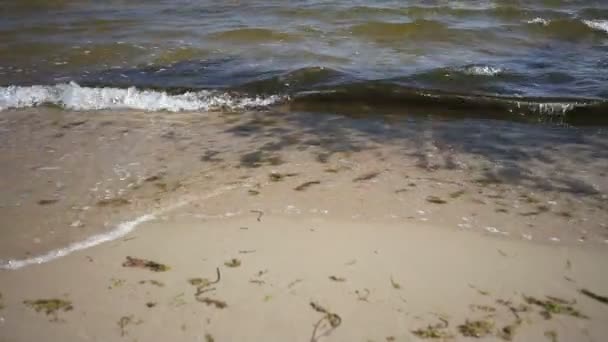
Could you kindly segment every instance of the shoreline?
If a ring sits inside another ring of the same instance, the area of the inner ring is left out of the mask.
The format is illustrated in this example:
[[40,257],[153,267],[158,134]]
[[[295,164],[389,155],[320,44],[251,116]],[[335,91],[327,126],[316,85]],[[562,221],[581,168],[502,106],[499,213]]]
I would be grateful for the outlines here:
[[[603,135],[590,135],[582,145],[577,131],[558,131],[541,127],[505,124],[499,132],[486,132],[484,121],[369,121],[337,116],[314,118],[305,113],[278,112],[210,113],[67,112],[58,110],[30,110],[5,113],[0,159],[13,170],[3,170],[2,210],[8,223],[0,241],[1,259],[16,259],[11,269],[0,270],[0,340],[27,341],[47,338],[64,341],[131,339],[151,341],[180,340],[258,340],[413,341],[428,335],[467,341],[467,334],[483,334],[486,340],[541,340],[548,334],[564,341],[601,338],[608,334],[607,305],[580,292],[587,289],[601,298],[608,293],[608,281],[602,262],[608,257],[606,195],[608,185],[602,176],[604,159],[597,157],[597,146],[603,144]],[[543,146],[530,146],[521,138],[531,133],[546,140]]]
[[[486,321],[492,326],[484,335],[487,340],[505,340],[501,332],[515,321],[509,308],[526,307],[518,314],[522,317],[511,337],[514,341],[541,340],[546,331],[555,331],[560,340],[599,339],[606,335],[606,306],[577,292],[584,288],[600,294],[608,292],[608,278],[603,274],[601,262],[608,255],[606,249],[540,245],[524,241],[487,237],[471,232],[421,227],[415,224],[375,224],[338,220],[327,217],[264,215],[261,221],[252,216],[217,219],[176,218],[158,219],[142,224],[141,230],[122,239],[74,253],[59,260],[14,271],[0,271],[4,308],[2,312],[4,336],[10,340],[34,340],[50,333],[62,340],[134,338],[153,341],[202,338],[208,334],[217,340],[310,340],[314,324],[324,316],[310,307],[310,301],[340,316],[341,324],[334,329],[323,327],[330,334],[318,340],[348,340],[365,338],[381,341],[392,336],[397,340],[415,340],[415,331],[448,322],[448,326],[437,330],[458,340],[465,339],[459,327],[470,321]],[[526,302],[528,297],[545,301],[547,297],[565,300],[563,305],[589,318],[553,313],[549,319],[543,318],[543,307]],[[72,304],[70,311],[35,312],[22,302],[39,298],[59,298]],[[160,272],[121,266],[127,256],[151,260],[168,266],[168,271]],[[198,298],[189,279],[200,277],[214,280],[216,266],[221,274],[219,282]],[[225,309],[199,302],[197,298],[227,303]],[[40,329],[24,329],[32,322]],[[149,279],[154,280],[163,286],[147,284]],[[239,322],[239,329],[233,329],[234,322]]]

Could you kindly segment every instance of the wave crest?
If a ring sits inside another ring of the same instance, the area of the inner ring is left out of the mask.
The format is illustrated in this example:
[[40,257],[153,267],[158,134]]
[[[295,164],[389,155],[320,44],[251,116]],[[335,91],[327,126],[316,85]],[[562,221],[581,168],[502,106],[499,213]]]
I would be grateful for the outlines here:
[[168,111],[172,112],[185,111],[194,111],[237,110],[266,107],[284,100],[282,96],[277,95],[249,97],[238,96],[230,94],[204,90],[173,95],[161,91],[147,90],[142,90],[132,87],[126,89],[105,87],[101,88],[83,87],[73,83],[48,86],[9,86],[0,88],[0,110],[26,108],[44,105],[55,105],[66,109],[79,110],[130,109],[148,111]]

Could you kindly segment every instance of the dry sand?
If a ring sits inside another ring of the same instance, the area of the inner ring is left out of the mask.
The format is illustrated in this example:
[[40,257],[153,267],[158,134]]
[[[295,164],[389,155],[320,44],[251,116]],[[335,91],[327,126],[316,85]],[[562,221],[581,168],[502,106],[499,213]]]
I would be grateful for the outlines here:
[[[469,340],[461,326],[479,320],[488,325],[483,340],[505,340],[505,326],[513,341],[551,341],[553,333],[559,341],[603,341],[608,334],[608,305],[579,292],[582,288],[604,296],[608,295],[606,227],[606,158],[597,154],[604,138],[590,135],[584,143],[565,142],[545,152],[520,145],[521,135],[505,140],[520,128],[506,127],[495,133],[501,144],[481,154],[488,137],[481,137],[477,148],[469,141],[445,137],[472,127],[444,124],[407,123],[395,138],[394,123],[376,127],[377,132],[356,130],[357,122],[333,117],[310,124],[307,116],[246,113],[221,115],[128,113],[73,113],[49,110],[3,112],[2,127],[2,235],[0,253],[5,268],[9,259],[24,260],[116,228],[120,223],[150,215],[151,219],[120,238],[38,265],[0,270],[0,341],[76,341],[89,340],[168,341],[415,341],[418,328],[451,340]],[[63,299],[72,305],[68,311],[37,312],[26,302],[40,299]],[[171,266],[165,273],[122,266],[128,256],[154,261]],[[194,286],[188,281],[194,278],[216,279],[216,268],[222,276],[218,283]],[[41,199],[58,200],[40,205]],[[535,298],[552,307],[543,308]]]

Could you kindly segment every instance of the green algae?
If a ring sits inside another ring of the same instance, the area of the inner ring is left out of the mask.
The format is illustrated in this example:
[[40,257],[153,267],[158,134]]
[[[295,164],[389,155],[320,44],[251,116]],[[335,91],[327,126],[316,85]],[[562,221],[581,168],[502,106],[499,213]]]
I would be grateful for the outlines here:
[[428,326],[424,328],[420,328],[412,331],[414,335],[422,339],[446,339],[453,338],[453,335],[447,330],[448,326],[448,321],[444,319],[439,319],[443,322],[432,325],[428,325]]
[[544,309],[539,313],[546,319],[551,319],[554,314],[567,315],[575,317],[584,319],[588,319],[588,317],[579,311],[575,309],[572,305],[576,303],[575,301],[567,301],[558,297],[546,296],[547,299],[545,300],[538,299],[530,296],[524,296],[524,300],[529,304],[538,306]]
[[58,299],[39,299],[33,301],[27,300],[22,302],[27,306],[33,309],[37,312],[43,312],[48,315],[55,314],[60,311],[70,311],[74,309],[71,302],[66,300]]

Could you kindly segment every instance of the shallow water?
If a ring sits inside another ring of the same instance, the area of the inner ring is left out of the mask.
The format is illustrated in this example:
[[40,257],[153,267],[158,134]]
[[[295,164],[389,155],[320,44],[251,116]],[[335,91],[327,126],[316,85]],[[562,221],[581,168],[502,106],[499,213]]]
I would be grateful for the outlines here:
[[[74,82],[82,86],[152,89],[176,94],[203,89],[245,97],[248,101],[257,97],[297,98],[300,104],[327,102],[339,105],[357,100],[365,105],[427,106],[431,104],[473,112],[524,115],[572,113],[566,122],[604,123],[608,84],[608,3],[601,1],[536,0],[523,2],[482,0],[472,1],[280,1],[112,1],[99,4],[81,0],[46,1],[28,0],[24,1],[0,1],[3,19],[0,25],[0,86],[0,108],[21,107],[47,103],[78,109],[73,98],[31,95],[32,89],[26,87],[18,97],[6,86],[53,85]],[[198,106],[151,106],[149,110],[176,110],[209,109],[209,103]],[[96,102],[102,94],[88,96],[82,109],[113,108]],[[119,100],[120,107],[142,109],[145,105],[132,106]]]

